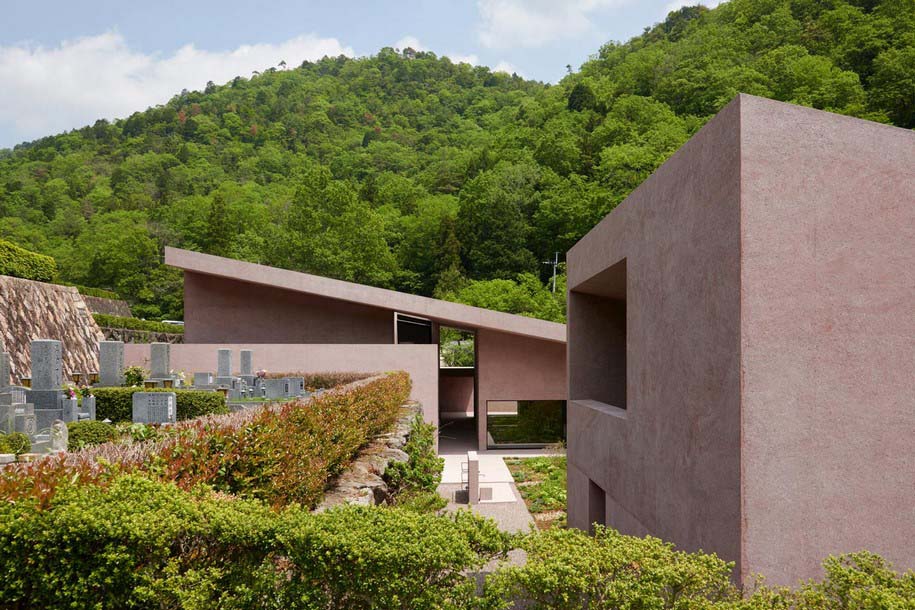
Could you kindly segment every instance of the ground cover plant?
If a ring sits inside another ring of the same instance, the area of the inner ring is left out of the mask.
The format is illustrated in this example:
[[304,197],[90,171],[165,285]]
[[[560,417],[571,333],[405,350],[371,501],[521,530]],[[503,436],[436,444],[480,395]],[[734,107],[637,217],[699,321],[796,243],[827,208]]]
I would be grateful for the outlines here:
[[567,497],[566,470],[566,457],[561,455],[525,458],[509,458],[505,461],[528,508],[532,514],[538,528],[545,529],[552,527],[564,527],[566,523]]
[[329,388],[350,383],[364,379],[373,375],[375,373],[357,372],[303,372],[299,371],[287,372],[278,372],[264,371],[264,377],[270,379],[279,379],[289,377],[300,377],[305,379],[305,388],[310,390],[323,389]]
[[391,462],[383,475],[387,484],[391,503],[397,506],[420,512],[433,512],[443,508],[448,503],[437,491],[437,487],[441,483],[444,459],[438,456],[435,449],[436,426],[425,422],[420,415],[416,415],[411,422],[410,434],[403,448],[409,459],[405,462]]
[[0,240],[0,274],[20,278],[47,282],[53,280],[57,272],[56,262],[52,257],[32,252],[6,240]]

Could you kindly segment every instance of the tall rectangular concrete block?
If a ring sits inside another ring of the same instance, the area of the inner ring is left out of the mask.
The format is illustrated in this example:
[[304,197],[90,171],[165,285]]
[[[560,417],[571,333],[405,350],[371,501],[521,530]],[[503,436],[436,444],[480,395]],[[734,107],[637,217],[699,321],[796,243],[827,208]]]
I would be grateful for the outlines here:
[[62,355],[62,346],[60,341],[41,339],[31,341],[31,387],[37,390],[59,390],[63,384]]
[[231,370],[232,350],[230,349],[219,349],[217,353],[217,377],[229,377],[233,374]]
[[124,382],[124,343],[120,341],[100,341],[99,346],[99,383],[103,386],[121,386]]
[[167,343],[152,343],[150,346],[150,362],[151,370],[150,377],[153,379],[162,379],[170,377],[170,345]]
[[240,376],[248,376],[253,375],[253,351],[244,349],[240,351]]

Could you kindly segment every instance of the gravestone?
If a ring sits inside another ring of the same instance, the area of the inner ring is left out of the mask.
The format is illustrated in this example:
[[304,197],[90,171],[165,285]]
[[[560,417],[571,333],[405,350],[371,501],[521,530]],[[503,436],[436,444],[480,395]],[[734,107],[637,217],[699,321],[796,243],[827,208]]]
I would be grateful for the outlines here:
[[36,390],[50,389],[59,390],[63,384],[62,363],[62,347],[60,341],[39,339],[31,341],[31,387]]
[[289,396],[297,396],[304,394],[305,390],[304,381],[304,377],[288,377],[285,378],[288,383],[287,391]]
[[91,420],[96,420],[96,396],[83,396],[78,415],[78,421]]
[[157,380],[167,379],[171,378],[170,369],[170,344],[166,343],[152,343],[150,346],[150,356],[151,370],[150,379]]
[[17,405],[14,416],[14,431],[22,433],[32,438],[37,432],[36,420],[34,410],[34,406],[29,403]]
[[66,423],[71,422],[78,421],[79,417],[79,412],[78,399],[74,397],[75,398],[63,398],[62,403],[63,407],[61,419]]
[[206,372],[194,372],[194,386],[196,387],[213,385],[214,381],[212,373]]
[[8,352],[2,351],[2,347],[0,347],[0,389],[9,387],[11,383],[11,379],[10,356]]
[[26,401],[33,404],[37,430],[42,431],[50,428],[53,422],[62,418],[65,398],[61,389],[63,381],[62,370],[62,349],[60,341],[39,339],[31,342],[31,367],[32,371],[31,386],[27,391]]
[[176,394],[172,392],[135,392],[132,396],[132,422],[137,423],[176,423]]
[[101,341],[99,344],[99,383],[103,386],[122,386],[124,382],[124,343],[120,341]]
[[273,399],[284,398],[288,396],[287,390],[288,386],[286,379],[262,379],[260,388],[261,387],[264,393],[264,398]]
[[219,349],[217,355],[217,377],[229,377],[232,375],[231,366],[231,359],[232,353],[230,349]]
[[253,375],[253,367],[252,362],[253,354],[252,350],[240,350],[240,375],[243,377]]
[[50,445],[50,451],[55,452],[66,452],[68,448],[68,430],[65,422],[61,420],[55,420],[52,424],[51,428]]

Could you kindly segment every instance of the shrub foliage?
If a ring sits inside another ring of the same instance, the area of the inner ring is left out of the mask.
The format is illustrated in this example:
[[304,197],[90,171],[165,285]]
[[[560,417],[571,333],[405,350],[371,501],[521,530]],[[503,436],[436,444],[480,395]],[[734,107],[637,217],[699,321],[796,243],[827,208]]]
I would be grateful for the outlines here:
[[91,390],[96,397],[96,417],[100,420],[109,419],[114,422],[128,422],[132,420],[132,395],[136,392],[175,392],[176,398],[177,419],[182,420],[213,414],[228,413],[228,408],[224,398],[220,393],[201,390],[191,390],[156,388],[120,387],[99,387]]
[[184,327],[179,325],[128,317],[123,317],[99,313],[92,313],[96,322],[100,327],[122,329],[145,331],[161,333],[184,334]]
[[111,441],[117,434],[117,430],[113,425],[97,420],[86,420],[88,421],[70,422],[67,424],[68,432],[68,450],[73,451],[86,447],[100,444]]
[[54,279],[57,272],[56,262],[52,257],[29,251],[7,241],[0,240],[0,275],[4,275],[32,280],[48,282]]

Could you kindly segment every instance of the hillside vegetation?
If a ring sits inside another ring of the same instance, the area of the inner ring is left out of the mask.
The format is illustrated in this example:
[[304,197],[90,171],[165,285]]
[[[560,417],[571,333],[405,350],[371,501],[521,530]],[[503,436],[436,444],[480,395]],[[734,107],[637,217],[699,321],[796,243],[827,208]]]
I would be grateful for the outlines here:
[[181,317],[181,274],[160,264],[162,247],[170,245],[551,319],[563,320],[562,277],[555,297],[543,284],[552,269],[541,262],[569,248],[739,91],[915,128],[915,0],[732,0],[715,9],[683,8],[627,43],[609,43],[578,70],[553,87],[415,51],[384,49],[368,59],[327,58],[292,69],[274,69],[174,97],[166,104],[112,123],[102,120],[89,127],[0,151],[0,238],[56,258],[61,280],[114,290],[130,300],[140,317]]

